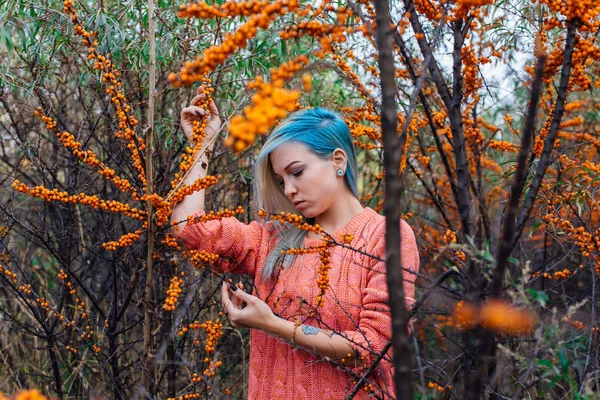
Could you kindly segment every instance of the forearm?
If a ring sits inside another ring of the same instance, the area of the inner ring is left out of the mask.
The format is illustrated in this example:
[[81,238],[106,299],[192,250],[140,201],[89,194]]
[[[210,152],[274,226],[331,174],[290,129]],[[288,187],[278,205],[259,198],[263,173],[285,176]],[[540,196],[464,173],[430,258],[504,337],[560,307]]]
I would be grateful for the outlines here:
[[[191,215],[205,209],[205,190],[202,189],[187,196],[180,202],[174,206],[173,212],[171,218],[171,223],[178,223],[185,220]],[[194,163],[186,175],[182,183],[186,185],[191,185],[198,179],[206,177],[208,170],[208,166],[215,142],[210,141],[195,154]],[[171,229],[175,235],[183,229],[178,225],[174,225]]]
[[355,367],[359,365],[359,361],[350,341],[338,334],[334,332],[307,325],[296,326],[293,322],[285,320],[279,317],[275,317],[272,322],[263,330],[272,335],[281,338],[292,343],[292,336],[295,344],[315,354],[332,359],[346,366]]

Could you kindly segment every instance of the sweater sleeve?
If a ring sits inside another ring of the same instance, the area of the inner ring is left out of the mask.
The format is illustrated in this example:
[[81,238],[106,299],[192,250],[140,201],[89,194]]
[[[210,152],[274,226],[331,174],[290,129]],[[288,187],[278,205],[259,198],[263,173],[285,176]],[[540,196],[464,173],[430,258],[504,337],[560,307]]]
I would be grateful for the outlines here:
[[[256,221],[246,224],[233,217],[229,217],[221,219],[195,223],[188,223],[181,233],[177,234],[177,240],[184,245],[186,249],[202,250],[219,255],[219,259],[214,263],[214,269],[219,272],[230,272],[249,275],[254,278],[259,265],[263,263],[268,254],[271,235],[270,231],[262,224]],[[192,217],[204,216],[204,211],[197,213]]]
[[[366,283],[362,290],[362,307],[359,315],[358,328],[354,331],[344,332],[345,336],[353,343],[353,347],[367,367],[372,363],[376,355],[382,351],[386,344],[391,338],[392,328],[390,311],[388,303],[388,294],[385,267],[384,261],[376,261],[367,266]],[[415,276],[412,272],[418,272],[419,266],[419,256],[414,233],[408,224],[401,220],[401,239],[400,248],[403,271],[403,284],[406,305],[409,309],[414,304],[415,282]],[[367,253],[385,260],[385,219],[377,227],[369,239],[374,245]]]

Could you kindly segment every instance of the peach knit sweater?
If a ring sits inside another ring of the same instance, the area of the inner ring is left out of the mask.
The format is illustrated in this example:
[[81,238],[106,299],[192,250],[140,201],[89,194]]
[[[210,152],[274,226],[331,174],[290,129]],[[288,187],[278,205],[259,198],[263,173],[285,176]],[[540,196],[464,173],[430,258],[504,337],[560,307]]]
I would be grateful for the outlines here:
[[[273,230],[258,222],[245,224],[234,218],[225,218],[221,220],[187,225],[177,238],[188,248],[213,252],[222,256],[215,268],[220,271],[249,274],[255,281],[254,295],[266,302],[278,316],[294,321],[300,319],[302,323],[337,332],[351,341],[355,349],[363,358],[366,367],[391,337],[391,321],[387,304],[388,296],[384,263],[353,250],[339,246],[330,249],[331,268],[328,273],[330,286],[326,293],[324,306],[320,307],[314,317],[308,317],[319,291],[317,284],[318,269],[321,263],[317,253],[298,256],[290,267],[282,270],[276,283],[261,280],[264,263],[273,244]],[[343,399],[353,387],[353,378],[343,368],[258,330],[252,329],[250,342],[249,399]],[[344,226],[332,235],[337,241],[341,234],[350,234],[354,237],[349,246],[385,259],[385,218],[367,207]],[[419,258],[414,233],[405,221],[401,221],[401,248],[403,267],[418,272]],[[370,381],[375,389],[386,399],[395,398],[391,363],[383,359]],[[403,274],[407,306],[414,304],[414,275],[407,270]],[[304,246],[308,248],[323,243],[319,240],[304,239]],[[356,398],[367,398],[365,391],[361,389]]]

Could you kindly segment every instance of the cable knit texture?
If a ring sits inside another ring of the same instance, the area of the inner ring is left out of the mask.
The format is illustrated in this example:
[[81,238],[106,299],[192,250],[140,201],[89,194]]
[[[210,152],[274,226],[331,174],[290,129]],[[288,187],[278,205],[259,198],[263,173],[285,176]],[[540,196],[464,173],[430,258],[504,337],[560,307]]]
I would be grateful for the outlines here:
[[[343,227],[332,235],[337,241],[343,233],[355,236],[349,246],[360,251],[338,246],[330,248],[331,268],[328,273],[330,286],[325,295],[325,304],[317,310],[315,317],[309,318],[309,310],[314,309],[315,299],[319,292],[317,281],[320,260],[318,254],[307,254],[297,257],[289,268],[281,271],[276,282],[265,282],[260,279],[263,265],[276,238],[267,225],[256,222],[245,224],[233,218],[187,225],[177,238],[189,249],[205,250],[218,254],[223,258],[214,267],[217,271],[249,274],[255,281],[254,295],[266,302],[278,316],[293,321],[300,319],[304,324],[335,331],[349,339],[365,365],[352,371],[358,373],[369,365],[391,337],[391,320],[387,303],[388,296],[384,263],[364,254],[385,258],[385,219],[368,206]],[[251,329],[248,399],[342,399],[352,390],[354,378],[347,370],[258,330]],[[419,267],[419,258],[414,233],[406,222],[401,221],[401,248],[406,305],[410,307],[414,302],[414,279]],[[377,368],[370,381],[377,392],[385,398],[395,398],[390,352]],[[308,248],[322,244],[320,240],[304,239],[304,246]],[[361,389],[356,398],[369,398]]]

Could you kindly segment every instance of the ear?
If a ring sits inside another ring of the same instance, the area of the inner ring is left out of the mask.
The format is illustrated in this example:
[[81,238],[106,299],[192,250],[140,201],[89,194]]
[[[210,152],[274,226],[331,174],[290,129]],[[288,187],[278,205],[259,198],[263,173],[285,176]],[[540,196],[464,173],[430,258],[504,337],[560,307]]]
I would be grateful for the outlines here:
[[336,169],[341,168],[345,169],[346,168],[347,160],[347,156],[344,150],[340,148],[336,148],[333,152],[331,156],[331,159]]

